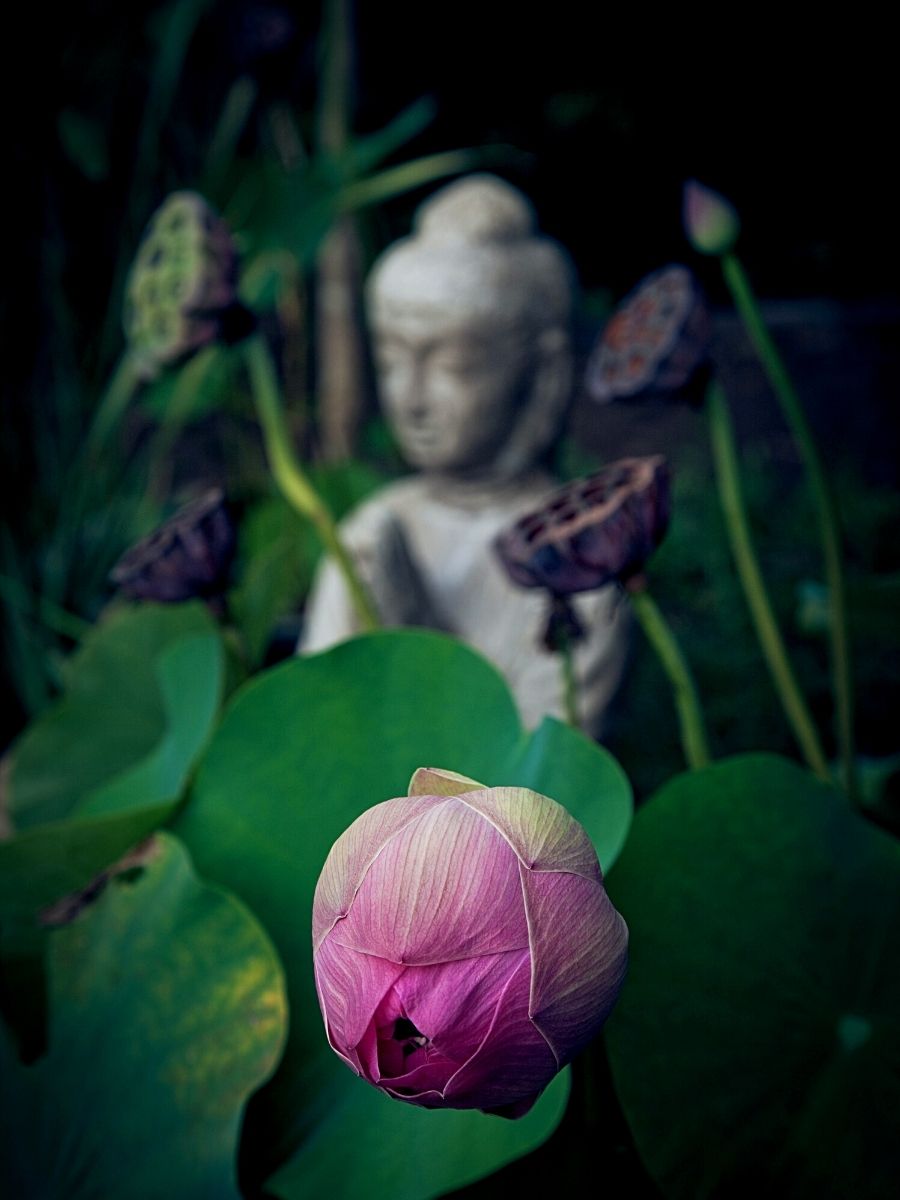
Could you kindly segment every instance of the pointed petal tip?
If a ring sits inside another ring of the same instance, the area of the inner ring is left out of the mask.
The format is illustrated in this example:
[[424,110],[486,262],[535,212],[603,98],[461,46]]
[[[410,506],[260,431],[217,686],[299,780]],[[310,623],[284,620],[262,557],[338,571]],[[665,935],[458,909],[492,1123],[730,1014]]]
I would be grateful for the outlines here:
[[454,796],[467,792],[485,789],[485,785],[461,774],[441,768],[427,767],[420,767],[413,773],[408,790],[408,796],[423,795]]
[[686,235],[693,248],[702,254],[719,256],[729,253],[737,240],[740,230],[740,219],[735,208],[724,196],[691,178],[684,186],[683,205],[683,219]]

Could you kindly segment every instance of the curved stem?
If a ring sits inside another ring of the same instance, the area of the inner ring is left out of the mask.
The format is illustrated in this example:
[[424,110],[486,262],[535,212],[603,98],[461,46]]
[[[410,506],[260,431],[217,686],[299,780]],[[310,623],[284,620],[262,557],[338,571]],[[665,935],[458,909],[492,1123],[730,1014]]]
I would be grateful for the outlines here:
[[313,523],[328,553],[332,555],[343,576],[354,604],[361,627],[365,630],[378,629],[380,622],[373,601],[358,574],[351,558],[341,542],[332,516],[309,480],[292,446],[282,406],[275,370],[267,347],[260,334],[255,334],[245,341],[245,352],[254,398],[262,429],[267,457],[275,481],[285,497],[294,508]]
[[686,761],[691,769],[698,769],[710,764],[710,755],[703,716],[695,684],[688,664],[671,628],[646,588],[639,588],[629,592],[634,613],[644,633],[657,655],[672,687],[680,728],[682,745]]
[[753,544],[742,491],[733,427],[725,395],[720,385],[714,381],[708,389],[706,401],[709,415],[712,449],[720,501],[737,570],[765,660],[795,737],[809,765],[819,777],[831,781],[830,772],[812,719],[793,672],[765,585]]
[[95,459],[122,420],[140,381],[135,359],[130,353],[125,352],[119,360],[94,415],[86,436],[86,453],[89,460]]
[[733,254],[721,258],[724,277],[796,442],[806,470],[816,510],[830,602],[829,613],[833,685],[836,709],[836,727],[844,784],[851,795],[855,790],[852,665],[847,623],[846,596],[839,514],[835,497],[804,410],[781,356],[764,323],[749,281],[741,263]]

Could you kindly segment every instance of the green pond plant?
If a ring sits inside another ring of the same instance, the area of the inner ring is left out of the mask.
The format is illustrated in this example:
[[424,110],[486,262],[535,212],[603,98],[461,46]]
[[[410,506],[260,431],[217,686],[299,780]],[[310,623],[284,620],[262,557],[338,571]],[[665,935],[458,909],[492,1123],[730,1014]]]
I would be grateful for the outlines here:
[[[836,727],[844,784],[852,795],[855,790],[852,666],[848,629],[840,518],[834,493],[800,397],[764,321],[747,274],[734,248],[740,232],[740,222],[734,207],[722,196],[694,180],[687,182],[684,193],[684,220],[687,237],[698,252],[718,257],[725,280],[752,343],[780,405],[803,462],[815,506],[829,596],[829,620],[836,713]],[[769,664],[779,672],[786,705],[790,705],[792,722],[807,756],[817,773],[821,773],[821,751],[815,744],[815,736],[783,663],[776,667],[774,658]],[[714,436],[721,445],[729,438],[721,394],[715,393],[711,402],[711,419],[714,424]]]
[[[800,737],[805,764],[762,752],[710,758],[701,706],[687,660],[646,589],[645,570],[671,519],[667,464],[659,455],[620,461],[565,489],[503,536],[497,550],[514,579],[549,593],[551,629],[578,636],[574,594],[616,580],[663,663],[676,697],[687,767],[635,809],[628,779],[609,751],[553,717],[526,730],[501,674],[459,640],[428,630],[374,628],[323,653],[244,673],[230,658],[221,593],[249,600],[243,561],[220,496],[205,496],[124,557],[116,571],[120,592],[66,662],[61,696],[28,727],[11,752],[7,788],[10,831],[0,841],[0,1189],[3,1196],[232,1197],[427,1200],[474,1185],[474,1194],[600,1186],[616,1194],[730,1198],[758,1192],[819,1200],[883,1200],[900,1178],[900,964],[890,950],[900,936],[900,845],[870,821]],[[594,373],[601,380],[628,379],[629,393],[710,383],[697,289],[681,268],[655,277],[644,323],[637,306],[614,325]],[[342,553],[321,480],[294,448],[270,348],[257,328],[242,343],[282,519],[288,502],[338,559]],[[725,516],[737,530],[742,514],[734,437],[715,383],[708,390]],[[725,208],[698,231],[697,245],[717,254],[735,223]],[[193,344],[164,370],[186,374],[202,352]],[[628,351],[629,328],[643,338],[640,372]]]
[[[725,392],[712,370],[709,355],[711,323],[704,297],[690,271],[682,265],[672,265],[653,272],[640,282],[615,311],[600,335],[587,367],[586,389],[598,403],[639,400],[651,396],[683,400],[705,407],[708,416],[712,454],[721,509],[737,571],[765,661],[795,739],[811,768],[824,780],[831,776],[821,741],[790,660],[754,546],[742,484],[736,439]],[[736,215],[726,201],[718,204],[707,190],[691,184],[686,190],[685,219],[693,244],[703,253],[713,253],[712,247],[729,247],[740,230]],[[652,625],[658,622],[640,597],[635,606],[640,618],[643,609]],[[669,638],[664,653],[673,661],[677,648]]]
[[577,704],[571,660],[571,642],[584,634],[567,598],[572,595],[597,589],[613,582],[626,589],[643,632],[658,655],[671,684],[679,718],[685,757],[691,768],[707,765],[709,754],[703,716],[691,672],[670,627],[650,595],[644,569],[648,559],[664,537],[670,518],[669,472],[665,459],[661,455],[619,460],[586,477],[572,482],[550,496],[540,509],[526,514],[496,538],[496,551],[510,578],[520,586],[544,588],[552,599],[546,639],[547,648],[559,649],[563,659],[569,720],[577,726]]

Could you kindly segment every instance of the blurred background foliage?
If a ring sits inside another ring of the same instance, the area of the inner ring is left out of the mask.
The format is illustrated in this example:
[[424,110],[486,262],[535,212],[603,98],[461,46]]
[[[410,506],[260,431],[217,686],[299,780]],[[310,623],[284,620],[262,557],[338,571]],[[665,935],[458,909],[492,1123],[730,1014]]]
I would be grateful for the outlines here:
[[[531,19],[465,1],[427,17],[416,4],[300,6],[248,0],[180,0],[124,6],[95,2],[12,13],[10,39],[22,68],[7,116],[10,177],[3,321],[7,332],[1,469],[8,490],[0,557],[4,655],[16,703],[3,728],[5,742],[56,694],[62,658],[108,599],[107,571],[123,548],[165,514],[192,484],[224,481],[245,514],[232,608],[256,665],[290,646],[316,551],[313,537],[270,495],[242,374],[230,350],[214,349],[145,388],[119,435],[120,450],[83,471],[83,435],[122,349],[120,313],[125,273],[150,213],[172,188],[197,187],[231,221],[244,251],[243,297],[259,310],[276,347],[297,440],[310,460],[344,458],[330,425],[317,314],[316,254],[343,213],[354,212],[349,274],[357,279],[385,243],[404,232],[427,187],[450,171],[482,166],[507,176],[534,200],[543,228],[571,249],[585,289],[579,341],[585,353],[610,306],[648,269],[688,255],[680,224],[680,184],[693,174],[730,195],[743,215],[742,253],[769,308],[840,485],[857,608],[861,751],[873,755],[897,748],[891,724],[900,686],[900,651],[889,627],[898,561],[896,347],[895,185],[888,154],[891,74],[878,41],[845,24],[716,29],[696,18],[613,15],[568,2]],[[670,608],[692,657],[718,751],[761,745],[789,750],[756,652],[710,492],[704,433],[688,410],[600,410],[580,398],[558,463],[565,476],[628,452],[667,452],[676,472],[676,521],[654,567],[656,591]],[[828,724],[824,642],[809,609],[819,570],[797,472],[773,406],[725,309],[717,316],[717,356],[748,445],[748,488],[762,546],[816,712]],[[639,752],[646,720],[665,731],[670,720],[653,660],[638,649],[613,743],[643,793],[679,762],[674,720],[652,765]],[[357,461],[319,468],[338,514],[401,465],[373,408],[365,355],[358,362],[363,407],[343,444]],[[712,264],[692,262],[715,304],[727,300]],[[736,676],[756,682],[734,693]]]
[[[463,0],[449,8],[224,0],[19,6],[7,16],[7,45],[19,68],[4,110],[9,183],[3,290],[4,359],[0,581],[2,649],[10,699],[1,744],[9,743],[33,715],[11,778],[18,837],[1,843],[0,897],[16,919],[87,878],[174,813],[220,708],[243,676],[290,653],[318,552],[316,535],[272,492],[239,353],[212,346],[137,391],[101,455],[85,439],[121,358],[123,283],[149,216],[172,189],[198,188],[232,225],[243,255],[241,298],[259,317],[277,361],[296,443],[337,516],[403,467],[374,403],[359,317],[359,283],[375,254],[407,229],[414,208],[437,182],[463,169],[489,169],[509,178],[533,199],[543,228],[571,250],[585,290],[576,333],[584,357],[612,306],[647,271],[674,259],[696,269],[715,307],[713,359],[733,403],[754,532],[803,687],[823,732],[833,724],[826,652],[826,599],[809,501],[776,405],[729,305],[715,264],[690,257],[679,215],[683,179],[694,175],[730,196],[743,216],[741,249],[824,448],[844,517],[864,785],[898,801],[896,712],[900,701],[900,379],[890,41],[844,18],[796,29],[730,12],[728,27],[681,12],[654,18],[571,1],[527,16]],[[269,936],[285,959],[288,989],[309,989],[292,915],[312,890],[323,847],[340,827],[340,805],[366,780],[366,804],[400,788],[418,752],[466,764],[466,753],[500,756],[467,769],[506,779],[510,768],[494,725],[466,707],[456,727],[415,700],[386,752],[381,716],[369,701],[384,672],[365,669],[365,643],[322,659],[297,660],[246,693],[258,723],[248,727],[246,786],[231,757],[237,745],[224,725],[177,827],[207,877],[234,889],[250,908],[195,877],[180,845],[168,834],[156,843],[155,857],[116,872],[94,919],[62,932],[49,962],[49,1008],[69,992],[75,951],[101,954],[111,979],[71,1018],[106,1032],[124,960],[137,996],[147,982],[117,949],[137,932],[148,947],[151,977],[171,961],[168,921],[203,915],[197,946],[185,943],[184,973],[172,976],[205,1037],[205,987],[236,972],[232,959],[196,954],[226,939],[257,963],[260,985],[229,1015],[241,1028],[262,1011],[258,1039],[234,1047],[228,1107],[206,1129],[232,1174],[237,1122],[245,1096],[271,1071],[285,1036],[285,981]],[[705,427],[698,411],[658,401],[601,409],[580,394],[556,459],[566,478],[624,454],[666,452],[675,475],[674,522],[651,567],[652,589],[678,632],[696,673],[715,756],[760,748],[794,754],[737,585],[716,499]],[[197,606],[155,612],[118,606],[81,642],[112,596],[107,573],[122,551],[196,489],[223,483],[242,518],[228,613],[240,637],[223,639]],[[543,1147],[468,1193],[546,1186],[575,1188],[601,1169],[630,1196],[658,1194],[636,1155],[598,1044],[574,1067],[572,1113]],[[638,641],[609,742],[642,799],[683,767],[676,718],[657,659]],[[654,803],[640,814],[619,875],[624,906],[652,931],[671,887],[711,872],[700,895],[727,894],[715,873],[765,841],[737,830],[731,859],[719,853],[732,811],[709,798],[710,851],[682,872],[668,834],[653,854]],[[388,1116],[373,1124],[361,1089],[359,1118],[383,1153],[406,1170],[412,1195],[460,1184],[535,1146],[553,1125],[508,1127],[512,1147],[479,1148],[465,1119],[446,1127],[464,1169],[445,1178],[428,1145]],[[310,794],[336,824],[320,847],[294,825],[292,858],[220,843],[222,808],[244,815],[246,796],[259,792],[276,830],[289,802],[256,772],[272,770],[290,790],[306,774]],[[244,1129],[242,1174],[254,1187],[272,1166],[270,1114],[285,1080],[306,1089],[311,1113],[320,1096],[290,1064],[252,1109]],[[37,1070],[60,1082],[44,1110],[51,1131],[76,1126],[86,1061],[62,1042]],[[0,1044],[11,1129],[22,1129],[22,1165],[30,1155],[32,1095],[11,1042]],[[790,850],[751,872],[763,887],[781,870],[788,880],[810,841],[803,805],[795,805]],[[544,728],[546,762],[563,776],[538,781],[565,801],[593,795]],[[799,788],[771,764],[753,786],[786,810]],[[467,652],[435,641],[430,651],[473,672],[473,696],[491,692]],[[357,306],[329,325],[323,296],[337,280]],[[329,1168],[346,1157],[340,1104],[321,1161]],[[122,1064],[113,1052],[91,1067],[119,1095]],[[136,1054],[161,1059],[141,1033],[142,1012],[123,1034]],[[35,945],[0,945],[17,970],[34,969]],[[88,1152],[122,1159],[112,1140],[97,1149],[103,1122],[87,1121]],[[168,904],[137,905],[130,885],[167,887]],[[293,1195],[308,1157],[277,1180],[276,1194]],[[653,1091],[628,1101],[638,1117],[660,1111]],[[648,985],[669,1018],[670,973]],[[833,924],[823,924],[815,963],[832,956]],[[26,996],[20,975],[9,974],[0,997]],[[78,866],[78,879],[53,875],[55,855]],[[639,860],[647,854],[659,881],[655,896]],[[273,862],[282,861],[284,893],[272,892]],[[292,1028],[319,1014],[295,1005]],[[681,829],[681,801],[670,796],[673,829]],[[411,654],[404,695],[422,667]],[[268,758],[259,749],[264,733],[279,743]]]

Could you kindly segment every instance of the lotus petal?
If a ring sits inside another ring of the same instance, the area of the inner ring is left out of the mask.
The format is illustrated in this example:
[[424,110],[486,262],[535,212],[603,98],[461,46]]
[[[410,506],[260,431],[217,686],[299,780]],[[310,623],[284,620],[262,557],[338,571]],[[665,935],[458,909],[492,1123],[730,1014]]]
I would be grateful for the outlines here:
[[625,922],[613,906],[601,885],[581,877],[557,873],[543,873],[520,869],[530,932],[533,967],[530,1015],[556,1053],[562,1066],[596,1034],[615,1002],[626,971],[628,934]]
[[512,848],[522,864],[533,871],[560,871],[571,872],[599,882],[602,877],[595,850],[584,830],[561,805],[547,797],[526,789],[504,787],[466,793],[460,801],[481,815],[494,826]]
[[313,944],[315,949],[335,923],[346,915],[369,866],[388,840],[410,822],[441,799],[433,796],[415,796],[386,801],[367,810],[336,841],[327,858],[316,887],[313,912]]
[[528,947],[528,934],[514,854],[493,826],[458,800],[418,797],[425,810],[386,840],[370,863],[346,916],[335,924],[332,937],[344,946],[408,965],[436,964],[481,955]]

